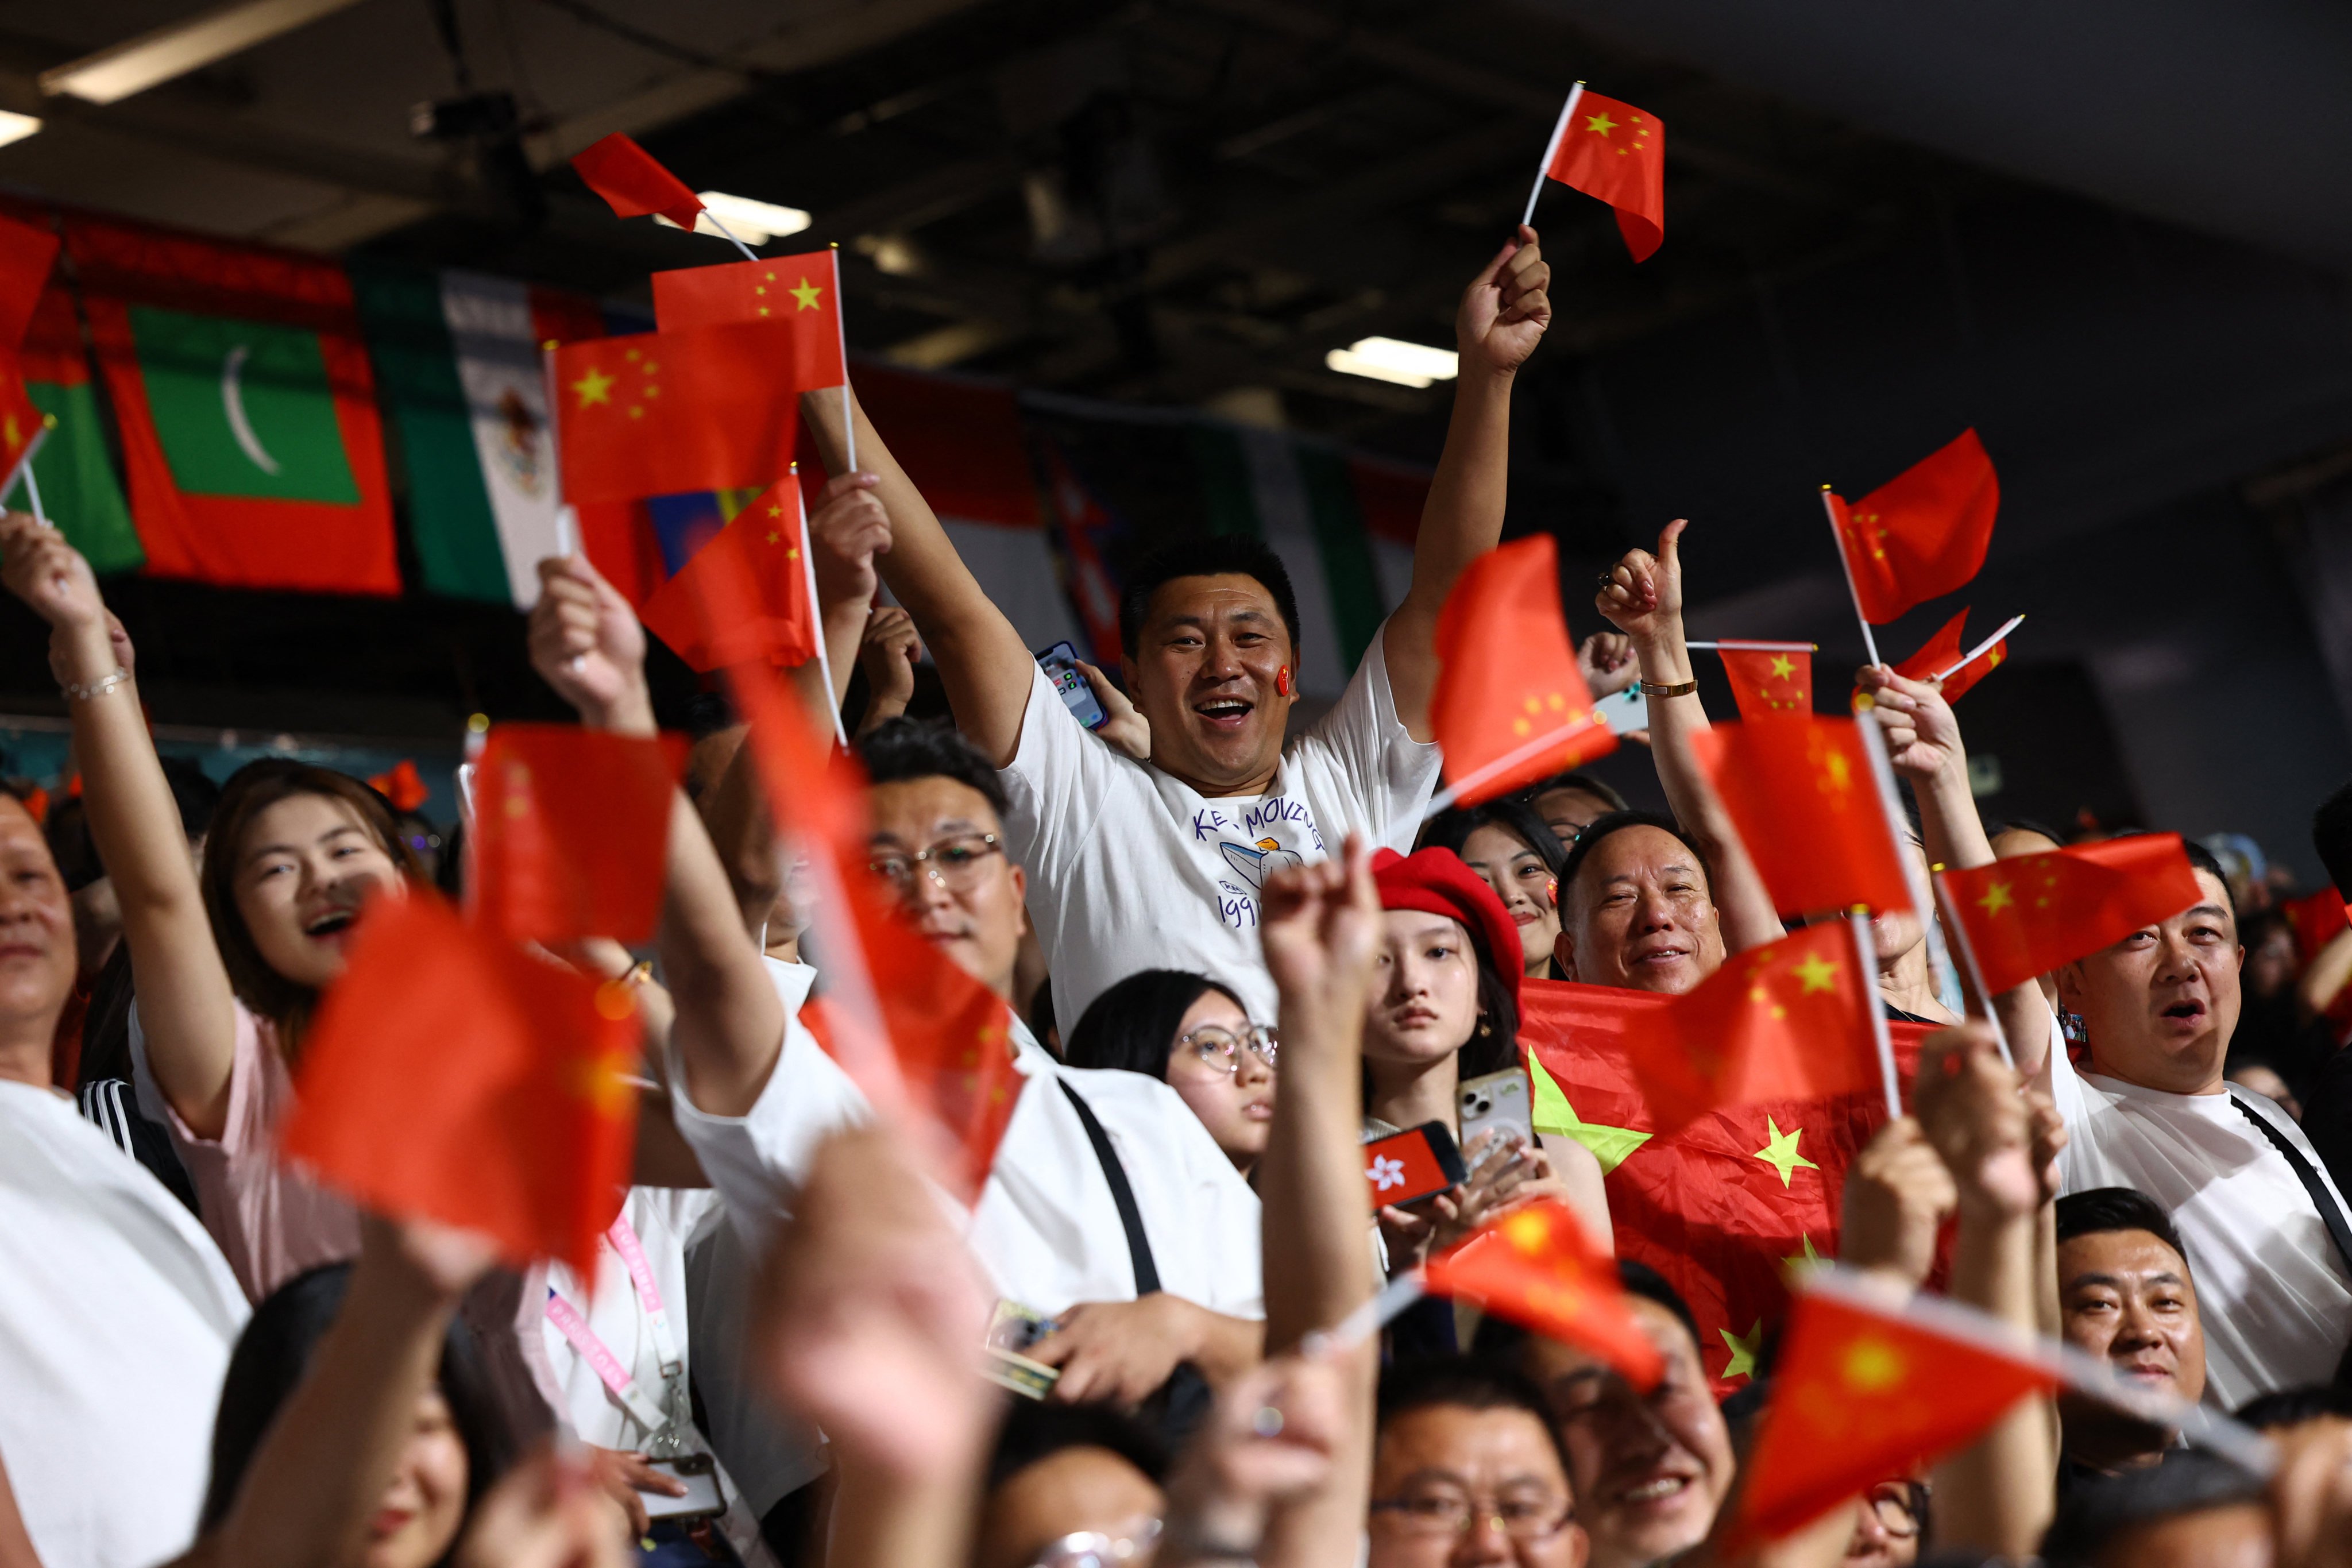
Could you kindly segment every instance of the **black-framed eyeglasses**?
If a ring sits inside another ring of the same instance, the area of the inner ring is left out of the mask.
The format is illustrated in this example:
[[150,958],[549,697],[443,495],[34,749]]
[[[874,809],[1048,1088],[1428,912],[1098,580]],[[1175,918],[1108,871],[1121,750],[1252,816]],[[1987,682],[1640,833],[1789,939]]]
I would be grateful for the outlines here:
[[1904,1540],[1921,1534],[1930,1492],[1927,1484],[1914,1479],[1879,1481],[1869,1492],[1866,1500],[1881,1529],[1891,1537]]
[[969,891],[977,882],[984,860],[1003,852],[996,834],[955,835],[915,852],[882,851],[870,854],[866,868],[903,895],[919,875],[927,874],[950,891]]
[[1396,1528],[1406,1533],[1434,1538],[1461,1537],[1483,1521],[1513,1541],[1534,1542],[1549,1539],[1568,1524],[1572,1510],[1569,1500],[1554,1496],[1525,1495],[1478,1500],[1451,1488],[1435,1488],[1370,1501],[1369,1512],[1392,1520]]
[[1237,1074],[1243,1051],[1246,1050],[1271,1070],[1276,1063],[1279,1038],[1274,1027],[1255,1025],[1240,1034],[1216,1025],[1204,1025],[1179,1037],[1174,1044],[1179,1050],[1189,1049],[1202,1062],[1229,1075]]

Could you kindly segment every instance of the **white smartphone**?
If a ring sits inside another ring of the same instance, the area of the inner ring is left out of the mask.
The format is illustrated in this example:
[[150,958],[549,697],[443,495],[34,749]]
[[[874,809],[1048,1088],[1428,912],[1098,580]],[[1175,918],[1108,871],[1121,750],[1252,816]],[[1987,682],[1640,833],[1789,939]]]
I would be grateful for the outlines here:
[[1516,1134],[1522,1147],[1533,1148],[1535,1141],[1532,1121],[1532,1090],[1529,1077],[1524,1069],[1516,1068],[1468,1079],[1456,1086],[1461,1144],[1466,1150],[1479,1132],[1493,1130],[1499,1138]]
[[1604,720],[1612,734],[1621,735],[1648,728],[1649,721],[1645,700],[1637,684],[1618,693],[1598,700],[1593,706],[1593,712]]
[[716,1517],[726,1511],[713,1460],[708,1454],[687,1454],[671,1458],[650,1458],[649,1467],[686,1485],[686,1495],[674,1497],[652,1492],[639,1492],[649,1520],[676,1520]]

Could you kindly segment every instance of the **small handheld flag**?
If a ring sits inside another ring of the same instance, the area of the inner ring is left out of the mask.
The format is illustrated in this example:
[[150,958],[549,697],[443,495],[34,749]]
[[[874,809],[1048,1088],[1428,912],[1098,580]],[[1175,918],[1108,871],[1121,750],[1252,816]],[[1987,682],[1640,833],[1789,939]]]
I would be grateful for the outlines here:
[[1956,591],[1972,580],[1983,563],[1999,505],[1999,485],[1992,463],[1972,427],[1950,443],[1851,505],[1825,488],[1824,500],[1874,663],[1879,662],[1867,627],[1892,621],[1920,603]]
[[1581,81],[1575,84],[1553,129],[1522,223],[1531,222],[1545,179],[1559,182],[1612,205],[1627,248],[1638,264],[1655,252],[1663,239],[1664,126],[1655,117],[1622,102],[1588,91]]
[[2192,907],[2205,897],[2178,834],[2138,835],[2000,860],[1981,868],[1939,874],[1990,993],[2006,991]]
[[699,197],[630,137],[615,132],[572,156],[571,164],[591,189],[606,201],[617,217],[625,218],[658,214],[683,228],[691,230],[705,206]]
[[1895,673],[1912,680],[1937,683],[1947,704],[1955,701],[2007,658],[2005,638],[2026,618],[2021,615],[2012,616],[1990,637],[1964,653],[1960,641],[1969,610],[1965,606],[1910,658],[1894,666]]
[[1424,1281],[1430,1292],[1472,1300],[1490,1313],[1601,1357],[1642,1391],[1655,1386],[1664,1372],[1664,1359],[1628,1308],[1612,1260],[1592,1247],[1572,1210],[1555,1199],[1539,1199],[1484,1226],[1463,1242],[1428,1259]]
[[682,736],[639,739],[567,725],[511,723],[493,727],[477,764],[468,911],[474,922],[509,941],[558,943],[601,936],[631,945],[654,937],[664,894],[670,816],[688,748]]
[[1722,645],[1717,648],[1743,719],[1755,720],[1812,711],[1812,687],[1810,651],[1801,647],[1770,651]]
[[1883,820],[1867,754],[1854,720],[1790,713],[1768,721],[1717,725],[1692,737],[1697,761],[1726,809],[1778,910],[1787,914],[1844,910],[1859,903],[1877,911],[1912,907],[1905,872]]
[[[789,477],[749,503],[646,600],[639,614],[644,624],[693,669],[706,673],[734,665],[796,666],[814,657],[820,643],[805,553],[807,548],[797,477]],[[737,597],[747,613],[714,629],[708,625],[702,609],[715,595],[703,578],[723,573],[738,584]]]

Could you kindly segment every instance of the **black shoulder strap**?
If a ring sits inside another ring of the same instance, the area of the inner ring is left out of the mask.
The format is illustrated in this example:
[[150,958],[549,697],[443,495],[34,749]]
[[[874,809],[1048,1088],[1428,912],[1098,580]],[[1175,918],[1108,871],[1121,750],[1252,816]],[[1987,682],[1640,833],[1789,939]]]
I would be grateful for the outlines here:
[[1055,1079],[1080,1119],[1106,1177],[1126,1236],[1139,1298],[1159,1291],[1161,1288],[1150,1247],[1129,1181],[1111,1141],[1091,1108],[1066,1079]]
[[2310,1161],[2270,1121],[2233,1093],[2229,1096],[2241,1113],[2252,1122],[2286,1160],[2302,1184],[2323,1221],[2345,1268],[2352,1272],[2352,1226]]

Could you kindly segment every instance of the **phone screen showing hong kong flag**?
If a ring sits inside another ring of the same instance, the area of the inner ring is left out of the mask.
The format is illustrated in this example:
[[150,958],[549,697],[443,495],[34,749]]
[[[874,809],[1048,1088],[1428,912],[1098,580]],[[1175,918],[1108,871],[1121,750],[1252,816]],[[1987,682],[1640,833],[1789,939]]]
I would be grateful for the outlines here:
[[1467,1173],[1454,1139],[1443,1123],[1435,1121],[1360,1146],[1372,1208],[1409,1204],[1446,1190],[1462,1181]]

